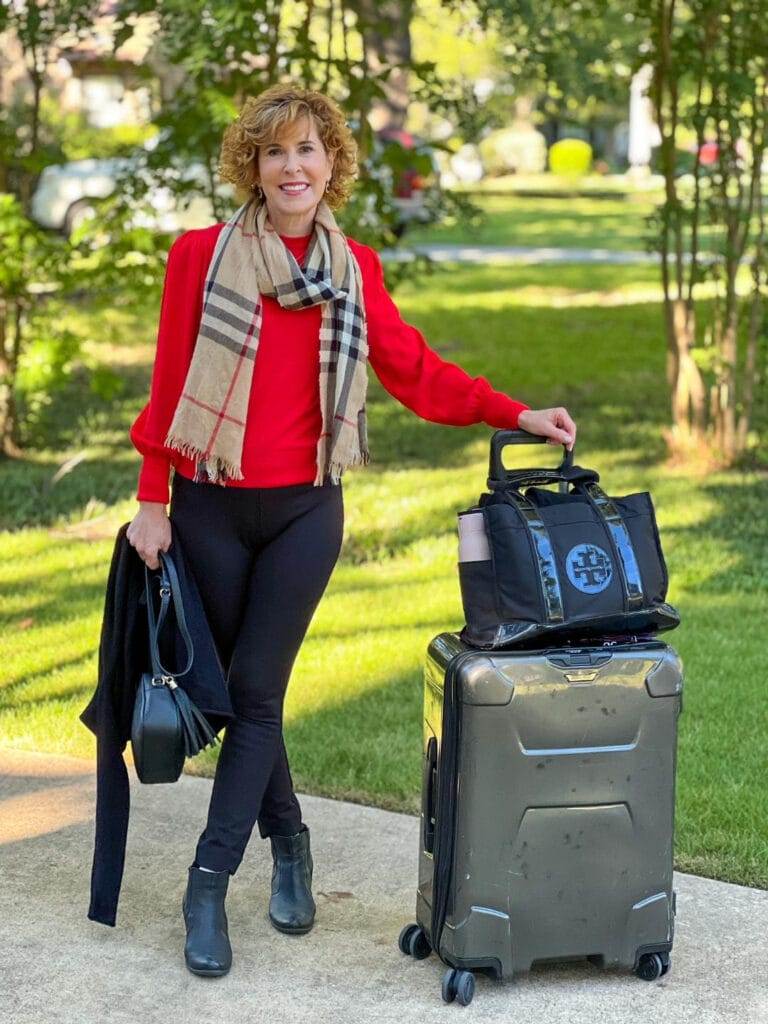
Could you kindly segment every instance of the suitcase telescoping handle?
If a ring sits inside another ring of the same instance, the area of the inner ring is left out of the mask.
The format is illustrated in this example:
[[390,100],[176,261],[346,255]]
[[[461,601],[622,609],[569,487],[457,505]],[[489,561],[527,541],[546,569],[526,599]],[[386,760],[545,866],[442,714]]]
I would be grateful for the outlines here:
[[528,444],[546,444],[549,439],[545,436],[533,434],[521,429],[513,430],[502,430],[494,431],[490,444],[489,474],[487,484],[489,490],[503,490],[535,483],[550,484],[559,483],[561,492],[566,493],[569,483],[595,481],[599,480],[599,475],[591,470],[573,465],[574,449],[569,450],[563,444],[564,452],[562,462],[557,467],[508,470],[504,467],[501,456],[503,450],[507,445]]

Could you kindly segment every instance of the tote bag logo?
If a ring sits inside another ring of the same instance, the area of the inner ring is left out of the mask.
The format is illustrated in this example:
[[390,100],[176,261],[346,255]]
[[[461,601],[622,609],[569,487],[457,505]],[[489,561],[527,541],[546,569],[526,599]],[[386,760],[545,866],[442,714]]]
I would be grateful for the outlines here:
[[580,591],[587,594],[594,594],[599,593],[606,589],[610,583],[612,576],[612,566],[610,558],[606,552],[597,545],[584,543],[574,546],[568,553],[566,557],[566,568],[568,577],[573,586]]

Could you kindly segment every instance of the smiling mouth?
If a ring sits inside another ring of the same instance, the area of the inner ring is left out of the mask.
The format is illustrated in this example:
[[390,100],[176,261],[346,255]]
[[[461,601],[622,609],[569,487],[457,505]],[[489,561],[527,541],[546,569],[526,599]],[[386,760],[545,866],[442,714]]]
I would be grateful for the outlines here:
[[309,189],[309,184],[303,184],[299,186],[280,186],[280,190],[287,194],[301,194]]

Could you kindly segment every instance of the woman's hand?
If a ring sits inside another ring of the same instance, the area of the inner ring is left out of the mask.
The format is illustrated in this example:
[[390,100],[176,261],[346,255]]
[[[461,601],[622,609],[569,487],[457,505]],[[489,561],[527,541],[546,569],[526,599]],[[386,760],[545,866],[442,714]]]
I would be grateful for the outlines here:
[[518,424],[521,429],[533,434],[548,437],[548,443],[555,444],[565,444],[569,451],[573,449],[576,437],[576,425],[565,408],[561,407],[541,410],[525,410],[519,415]]
[[150,570],[159,568],[158,550],[167,551],[171,545],[172,537],[170,519],[166,513],[164,504],[157,502],[141,502],[139,511],[129,525],[125,536]]

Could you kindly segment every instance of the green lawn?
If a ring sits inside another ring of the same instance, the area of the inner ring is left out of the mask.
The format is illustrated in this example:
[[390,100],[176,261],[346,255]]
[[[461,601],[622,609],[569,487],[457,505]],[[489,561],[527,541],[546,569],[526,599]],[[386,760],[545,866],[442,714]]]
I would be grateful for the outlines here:
[[[607,491],[616,495],[647,488],[653,492],[671,576],[670,600],[680,608],[684,625],[668,637],[683,658],[686,671],[685,704],[680,727],[676,861],[678,869],[768,888],[768,788],[765,784],[764,637],[767,612],[768,543],[764,526],[768,476],[757,472],[693,476],[665,466],[661,431],[667,416],[663,342],[654,267],[548,267],[438,268],[433,275],[398,291],[398,305],[443,355],[536,407],[566,403],[579,424],[578,462],[598,469]],[[296,662],[286,706],[286,739],[297,789],[414,812],[418,806],[423,656],[432,635],[462,625],[456,566],[455,513],[475,501],[485,482],[489,427],[449,428],[422,421],[385,394],[371,372],[369,419],[372,463],[345,476],[345,540],[342,556]],[[95,742],[77,718],[94,688],[104,587],[116,528],[133,516],[138,457],[129,444],[127,426],[145,400],[157,313],[113,304],[104,308],[83,308],[71,314],[108,353],[127,384],[123,396],[107,405],[90,396],[81,377],[46,410],[39,436],[63,440],[37,450],[26,463],[0,466],[0,557],[2,690],[0,694],[0,742],[13,747],[93,756]],[[55,468],[82,451],[87,456],[52,485]],[[210,773],[214,765],[207,753],[189,763],[189,770]]]
[[[657,205],[654,199],[642,194],[623,199],[598,199],[584,196],[547,198],[506,195],[485,195],[471,194],[472,201],[483,211],[478,224],[468,225],[448,219],[436,225],[409,228],[405,241],[415,244],[437,243],[539,247],[594,248],[610,250],[647,251],[648,226],[644,221]],[[713,237],[712,231],[701,230],[701,245]]]
[[619,250],[645,250],[644,236],[648,233],[643,219],[653,208],[652,201],[643,196],[628,200],[619,199],[569,198],[533,198],[517,196],[494,196],[472,195],[472,199],[482,211],[480,223],[468,229],[466,225],[449,220],[439,224],[409,229],[406,237],[409,243],[463,243],[536,247],[541,246]]
[[633,198],[645,196],[664,197],[664,178],[659,175],[633,183],[626,174],[590,174],[574,178],[554,174],[549,171],[535,173],[514,173],[496,176],[486,176],[478,182],[453,186],[455,191],[474,193],[483,192],[490,194],[523,195],[534,198],[545,196],[586,196],[594,198]]

